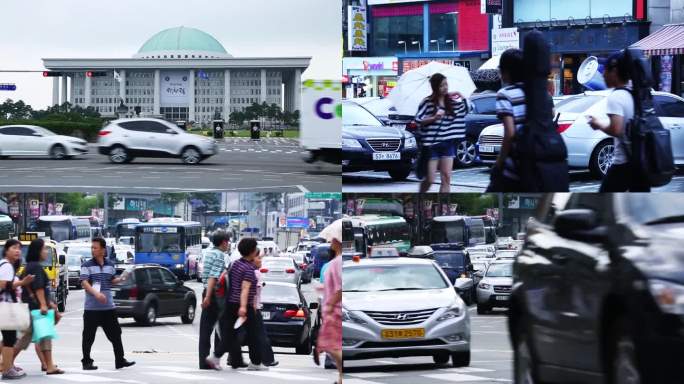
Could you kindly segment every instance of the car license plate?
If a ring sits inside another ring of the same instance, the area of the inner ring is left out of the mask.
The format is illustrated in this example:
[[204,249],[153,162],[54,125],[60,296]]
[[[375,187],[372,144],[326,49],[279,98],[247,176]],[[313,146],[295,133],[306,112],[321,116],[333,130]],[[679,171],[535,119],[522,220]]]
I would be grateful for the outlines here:
[[483,145],[479,146],[479,151],[481,152],[494,153],[495,151],[496,146],[486,145]]
[[425,338],[425,332],[424,328],[417,328],[413,329],[385,329],[381,331],[381,337],[384,339],[400,339],[421,338]]
[[373,153],[373,160],[379,161],[390,160],[400,160],[402,155],[398,152],[375,152],[377,153]]
[[499,295],[501,296],[496,296],[496,300],[504,301],[508,301],[509,300],[509,296],[507,295]]
[[270,320],[271,316],[271,313],[267,311],[262,311],[262,314],[263,320]]

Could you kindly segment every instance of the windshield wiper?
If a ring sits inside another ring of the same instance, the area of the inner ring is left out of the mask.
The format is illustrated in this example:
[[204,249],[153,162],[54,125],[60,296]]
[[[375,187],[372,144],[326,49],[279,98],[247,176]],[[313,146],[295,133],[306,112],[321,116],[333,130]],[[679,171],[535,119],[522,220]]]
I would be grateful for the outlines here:
[[644,224],[647,225],[655,225],[660,224],[673,223],[684,222],[684,215],[674,215],[672,216],[668,216],[660,218],[645,222]]
[[436,289],[434,288],[428,288],[410,287],[401,287],[399,288],[393,288],[387,289],[377,290],[378,292],[383,291],[395,291],[416,290],[423,290]]

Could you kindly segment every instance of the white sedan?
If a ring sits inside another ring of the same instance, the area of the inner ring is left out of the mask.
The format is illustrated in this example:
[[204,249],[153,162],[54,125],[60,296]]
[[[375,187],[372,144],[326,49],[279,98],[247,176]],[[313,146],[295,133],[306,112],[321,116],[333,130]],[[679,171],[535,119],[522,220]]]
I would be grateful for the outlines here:
[[74,156],[86,154],[88,150],[86,141],[82,139],[68,136],[58,135],[42,127],[31,125],[7,125],[5,126],[0,126],[0,158],[5,158],[11,156],[49,156],[55,159],[66,159]]
[[[565,142],[568,152],[568,163],[571,168],[589,169],[595,177],[602,178],[612,163],[614,147],[612,138],[601,131],[594,130],[589,126],[586,116],[595,116],[607,122],[606,107],[606,98],[613,90],[589,91],[564,100],[556,105],[556,113],[560,114],[558,121],[558,129]],[[657,115],[664,127],[670,131],[674,158],[677,165],[684,165],[684,98],[669,93],[652,91]],[[500,123],[485,128],[480,134],[477,145],[479,155],[482,162],[490,164],[494,163],[499,152],[503,136],[503,127]]]

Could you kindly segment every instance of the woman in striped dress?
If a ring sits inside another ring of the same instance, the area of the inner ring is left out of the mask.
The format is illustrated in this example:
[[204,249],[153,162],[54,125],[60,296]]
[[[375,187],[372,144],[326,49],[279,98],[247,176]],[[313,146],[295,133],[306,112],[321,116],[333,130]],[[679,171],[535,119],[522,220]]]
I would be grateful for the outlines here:
[[465,138],[465,118],[467,111],[467,103],[465,99],[459,92],[449,93],[447,80],[444,75],[437,73],[431,76],[430,83],[433,93],[420,103],[415,120],[420,127],[419,134],[421,146],[430,148],[430,156],[424,178],[420,186],[420,193],[426,193],[434,181],[435,173],[439,168],[441,178],[440,193],[450,193],[450,181],[457,141]]

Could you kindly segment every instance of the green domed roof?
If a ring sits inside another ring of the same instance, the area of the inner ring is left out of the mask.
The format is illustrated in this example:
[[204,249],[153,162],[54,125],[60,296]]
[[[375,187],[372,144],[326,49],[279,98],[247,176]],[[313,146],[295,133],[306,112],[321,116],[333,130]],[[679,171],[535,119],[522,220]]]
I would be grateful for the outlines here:
[[167,29],[157,33],[147,40],[139,50],[136,56],[141,56],[153,52],[172,52],[184,51],[211,52],[223,56],[229,55],[224,47],[212,36],[198,29],[180,26],[178,27]]

